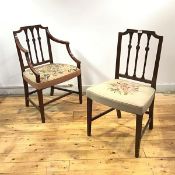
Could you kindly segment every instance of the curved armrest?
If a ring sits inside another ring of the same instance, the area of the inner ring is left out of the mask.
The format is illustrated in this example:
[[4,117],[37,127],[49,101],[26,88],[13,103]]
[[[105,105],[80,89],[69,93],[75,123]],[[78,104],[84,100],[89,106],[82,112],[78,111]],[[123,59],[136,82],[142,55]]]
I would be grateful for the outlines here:
[[75,57],[72,53],[70,47],[69,43],[65,45],[67,46],[66,47],[69,54],[72,59],[77,63],[77,67],[80,69],[81,62],[76,58]]
[[24,53],[27,61],[27,63],[29,67],[34,74],[36,78],[36,82],[39,83],[40,81],[40,75],[35,69],[32,64],[30,57],[29,59],[29,54],[28,50],[23,47],[19,41],[18,37],[15,36],[15,41],[18,49]]
[[56,38],[48,31],[50,30],[47,30],[48,37],[52,40],[58,43],[64,44],[68,44],[69,42],[68,41],[64,41]]
[[67,41],[60,40],[54,37],[49,31],[48,29],[47,31],[48,37],[52,40],[56,42],[61,44],[65,44],[66,46],[66,50],[67,48],[68,53],[73,60],[77,63],[77,66],[80,70],[80,66],[81,62],[76,58],[75,57],[72,53],[70,47],[70,43]]
[[26,54],[27,52],[28,54],[28,50],[22,47],[22,46],[17,36],[15,36],[15,42],[18,48],[19,49],[21,49],[19,50]]
[[36,82],[39,83],[40,83],[40,75],[35,69],[32,64],[30,59],[28,55],[28,51],[26,54],[25,52],[26,59],[29,67],[35,76],[36,78]]

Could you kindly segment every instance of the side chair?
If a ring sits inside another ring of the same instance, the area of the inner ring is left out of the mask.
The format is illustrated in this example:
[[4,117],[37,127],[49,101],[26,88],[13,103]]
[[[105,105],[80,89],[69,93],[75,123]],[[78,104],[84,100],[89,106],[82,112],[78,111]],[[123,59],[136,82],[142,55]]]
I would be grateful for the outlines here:
[[[116,110],[118,118],[121,118],[121,111],[129,112],[130,113],[135,114],[136,118],[135,146],[135,157],[138,158],[139,154],[141,139],[148,125],[150,130],[153,129],[153,119],[154,103],[156,88],[156,82],[158,73],[159,63],[162,48],[163,36],[158,35],[153,31],[128,29],[124,32],[118,32],[118,40],[116,61],[115,78],[88,88],[86,92],[87,98],[87,135],[91,137],[91,126],[93,121],[106,114],[111,111]],[[92,116],[92,109],[93,101],[97,102],[110,107],[109,109],[97,115]],[[148,114],[148,120],[144,128],[142,128],[142,120],[144,114]]]

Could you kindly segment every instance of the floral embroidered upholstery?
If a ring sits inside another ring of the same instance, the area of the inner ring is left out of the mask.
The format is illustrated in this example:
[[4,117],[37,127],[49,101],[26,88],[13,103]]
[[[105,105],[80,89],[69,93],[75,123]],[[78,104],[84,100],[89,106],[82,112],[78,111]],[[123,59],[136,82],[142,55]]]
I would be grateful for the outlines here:
[[36,80],[35,76],[31,70],[29,69],[26,70],[23,74],[24,79],[36,88],[38,89],[43,88],[45,88],[51,86],[55,84],[55,82],[60,83],[66,80],[68,80],[74,77],[79,75],[80,74],[80,70],[75,66],[66,64],[46,64],[48,65],[44,65],[36,67],[35,66],[35,70],[40,74],[40,78],[41,82],[39,83],[36,82]]
[[137,83],[126,80],[118,79],[114,79],[116,80],[111,80],[103,83],[101,84],[95,85],[87,89],[86,93],[87,97],[91,98],[91,99],[101,103],[105,105],[110,106],[119,110],[141,115],[146,112],[146,111],[150,105],[154,97],[155,93],[155,89],[152,88],[152,87]]
[[132,94],[137,91],[138,91],[139,86],[133,83],[132,84],[127,82],[128,83],[124,82],[117,81],[113,83],[111,83],[109,84],[110,88],[109,86],[109,90],[115,92],[113,93],[117,93],[121,94],[126,95],[130,93],[132,93]]

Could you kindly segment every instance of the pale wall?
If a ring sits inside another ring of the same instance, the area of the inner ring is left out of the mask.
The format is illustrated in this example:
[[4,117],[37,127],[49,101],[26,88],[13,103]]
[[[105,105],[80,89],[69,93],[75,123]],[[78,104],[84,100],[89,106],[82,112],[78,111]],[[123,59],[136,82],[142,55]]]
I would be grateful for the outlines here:
[[22,86],[22,81],[20,73],[20,69],[17,55],[12,33],[13,30],[17,30],[20,26],[36,24],[41,24],[45,26],[49,26],[50,31],[58,38],[70,41],[71,45],[74,49],[74,54],[82,61],[83,79],[83,85],[86,86],[106,80],[106,79],[114,77],[114,67],[116,52],[117,34],[119,31],[123,31],[127,28],[154,30],[159,34],[164,36],[163,48],[161,58],[158,80],[158,87],[162,90],[175,90],[175,19],[175,0],[101,0],[21,0],[0,0],[1,5],[0,8],[0,67],[0,85],[1,93],[8,93],[6,90],[11,87],[17,87]]

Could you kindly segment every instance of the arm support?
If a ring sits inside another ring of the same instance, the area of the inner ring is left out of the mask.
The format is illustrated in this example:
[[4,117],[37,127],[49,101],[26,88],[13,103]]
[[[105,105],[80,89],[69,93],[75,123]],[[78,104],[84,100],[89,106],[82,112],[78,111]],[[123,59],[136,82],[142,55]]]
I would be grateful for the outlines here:
[[72,53],[70,47],[70,43],[67,41],[60,40],[56,38],[52,35],[51,35],[49,31],[47,29],[47,33],[50,40],[51,38],[51,40],[61,44],[65,44],[66,46],[67,51],[70,57],[77,63],[77,67],[80,68],[80,66],[81,62],[76,58],[75,57]]

